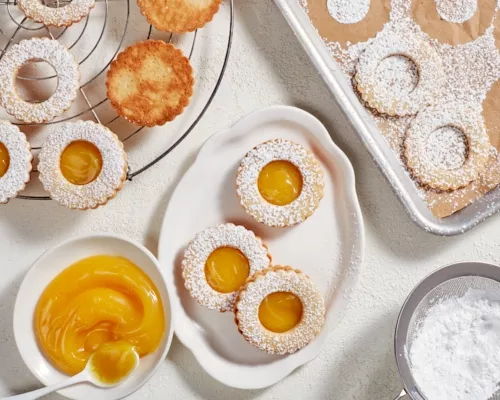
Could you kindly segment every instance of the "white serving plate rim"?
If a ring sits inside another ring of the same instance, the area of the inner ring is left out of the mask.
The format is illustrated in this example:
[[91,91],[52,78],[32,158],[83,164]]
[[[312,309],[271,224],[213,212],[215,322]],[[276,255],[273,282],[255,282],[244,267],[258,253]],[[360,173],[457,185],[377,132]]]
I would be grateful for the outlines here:
[[[29,355],[23,349],[23,342],[19,339],[20,335],[17,328],[18,324],[17,320],[21,301],[20,294],[24,293],[26,287],[32,279],[31,277],[42,264],[45,259],[50,257],[52,253],[56,252],[67,246],[83,240],[102,239],[112,239],[125,242],[128,245],[134,247],[151,261],[162,278],[166,289],[165,294],[160,289],[160,295],[164,298],[168,300],[168,305],[163,301],[163,306],[169,308],[164,310],[170,317],[166,322],[167,329],[165,342],[163,351],[160,358],[148,372],[146,376],[125,393],[121,394],[117,399],[129,396],[138,390],[147,383],[156,372],[166,357],[171,345],[175,328],[175,312],[172,306],[172,300],[169,286],[159,262],[151,252],[143,245],[122,235],[111,233],[100,233],[96,234],[88,234],[72,237],[59,243],[43,252],[33,263],[28,271],[25,275],[18,291],[14,307],[13,319],[14,335],[15,342],[22,359],[25,364],[31,372],[39,381],[45,385],[50,383],[38,373],[37,369],[32,366]],[[68,397],[67,391],[72,390],[72,388],[58,390],[59,394]],[[81,391],[85,391],[84,387]]]
[[[226,135],[232,132],[244,131],[250,126],[255,125],[257,120],[270,122],[271,121],[288,120],[294,122],[300,121],[304,125],[308,125],[315,138],[335,157],[337,166],[343,169],[344,186],[347,195],[344,200],[349,204],[358,232],[357,239],[352,248],[352,263],[359,271],[353,276],[346,277],[344,281],[350,280],[351,288],[355,288],[359,280],[360,271],[365,245],[363,219],[356,192],[354,170],[348,158],[332,140],[323,124],[313,116],[305,111],[292,106],[271,106],[254,111],[247,115],[228,128],[213,134],[202,146],[195,160],[178,184],[170,199],[174,198],[182,183],[197,166],[204,161],[206,153],[209,156],[214,148],[224,141]],[[214,365],[212,356],[200,347],[191,333],[183,330],[184,318],[179,311],[176,315],[175,332],[179,340],[188,348],[205,371],[211,376],[225,385],[241,389],[259,389],[273,385],[287,376],[297,368],[318,356],[325,341],[325,337],[318,351],[314,353],[302,353],[300,361],[286,364],[274,369],[273,373],[251,383],[232,380]],[[173,260],[166,260],[162,248],[166,234],[168,222],[171,218],[170,214],[175,213],[171,206],[172,202],[169,202],[164,218],[159,240],[158,257],[162,266],[173,264]],[[174,307],[183,307],[176,290],[175,283],[167,278],[167,283]],[[337,325],[344,314],[351,297],[338,301],[344,304],[339,308],[343,310],[335,316],[335,325]],[[334,317],[330,312],[327,316],[328,334],[335,328],[328,321],[333,321]]]

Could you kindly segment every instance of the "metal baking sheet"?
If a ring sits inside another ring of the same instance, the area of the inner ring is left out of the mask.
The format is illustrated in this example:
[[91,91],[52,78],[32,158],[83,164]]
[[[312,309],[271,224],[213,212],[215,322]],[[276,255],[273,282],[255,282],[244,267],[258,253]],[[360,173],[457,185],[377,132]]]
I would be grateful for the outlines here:
[[384,137],[379,131],[372,119],[360,102],[337,64],[330,55],[326,47],[307,16],[300,6],[297,0],[275,0],[275,2],[292,28],[309,57],[319,72],[323,80],[369,152],[398,197],[405,207],[412,220],[425,231],[442,236],[451,236],[461,234],[471,229],[500,210],[500,189],[496,188],[470,205],[450,216],[442,219],[435,217],[428,208],[427,204],[420,196],[414,183],[399,161],[397,157],[389,147]]

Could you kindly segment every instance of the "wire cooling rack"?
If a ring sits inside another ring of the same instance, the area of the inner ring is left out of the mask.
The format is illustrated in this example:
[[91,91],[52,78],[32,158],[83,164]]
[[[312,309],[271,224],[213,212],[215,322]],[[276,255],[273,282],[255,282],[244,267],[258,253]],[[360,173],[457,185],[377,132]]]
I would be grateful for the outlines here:
[[[81,30],[64,45],[71,51],[84,40],[89,30],[93,31],[94,37],[98,29],[96,42],[77,58],[83,72],[102,42],[106,41],[106,35],[109,30],[114,30],[117,47],[111,51],[113,57],[108,57],[103,66],[90,76],[85,78],[80,88],[81,106],[77,108],[73,107],[61,117],[53,121],[43,124],[28,124],[15,121],[11,122],[25,129],[49,126],[85,117],[89,113],[95,121],[108,127],[121,118],[115,115],[105,120],[101,114],[100,110],[108,101],[107,97],[91,100],[87,93],[92,84],[104,76],[111,63],[123,48],[126,35],[129,30],[135,28],[130,26],[131,10],[131,0],[97,0],[97,4],[101,8],[99,18],[100,29],[93,24],[90,28],[93,12],[77,24]],[[190,134],[200,121],[210,106],[219,88],[225,73],[231,51],[234,23],[234,0],[228,0],[230,17],[225,35],[227,43],[221,64],[217,71],[218,75],[210,92],[196,112],[190,115],[190,120],[182,132],[173,143],[166,145],[162,152],[136,169],[129,168],[126,180],[131,181],[136,177],[153,166],[173,151]],[[27,37],[43,36],[62,41],[67,32],[75,26],[59,28],[51,28],[35,22],[20,14],[16,0],[0,0],[0,19],[10,17],[8,21],[12,27],[7,33],[4,22],[0,24],[0,38],[4,40],[5,44],[0,50],[0,59],[11,45]],[[199,32],[195,31],[190,37],[190,43],[184,45],[190,61],[199,42]],[[24,76],[20,73],[17,77],[18,81],[32,82],[37,81],[48,81],[57,79],[57,75],[47,74],[41,77]],[[115,14],[110,13],[110,5],[116,5],[120,3],[119,8],[123,15],[124,21],[120,21],[119,27],[115,29],[113,25],[117,23]],[[65,0],[43,0],[44,4],[50,7],[63,7],[72,1]],[[145,127],[136,127],[121,140],[125,143],[142,131]],[[19,195],[18,198],[28,200],[50,200],[49,196],[27,195]],[[142,40],[150,39],[154,29],[149,25]],[[169,34],[164,40],[171,42],[174,34]],[[41,147],[32,145],[32,150],[36,152]]]

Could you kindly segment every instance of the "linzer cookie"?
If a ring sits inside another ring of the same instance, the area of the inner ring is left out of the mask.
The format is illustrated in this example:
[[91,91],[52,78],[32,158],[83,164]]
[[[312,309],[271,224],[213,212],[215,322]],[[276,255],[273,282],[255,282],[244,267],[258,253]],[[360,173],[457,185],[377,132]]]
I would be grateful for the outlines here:
[[155,28],[162,31],[181,33],[192,31],[202,27],[213,19],[213,16],[218,12],[221,0],[206,0],[202,1],[194,0],[138,0],[138,4],[142,13]]
[[307,345],[320,333],[325,321],[325,306],[323,298],[314,284],[309,277],[300,271],[289,267],[275,266],[256,273],[253,277],[249,278],[237,297],[235,307],[235,321],[240,332],[247,341],[259,349],[268,353],[281,355],[294,353]]
[[300,145],[290,141],[281,139],[275,139],[261,144],[252,149],[242,161],[237,173],[237,193],[245,210],[258,221],[272,227],[283,227],[292,226],[302,222],[312,215],[318,207],[323,195],[324,184],[322,167],[312,153]]
[[127,168],[127,156],[123,149],[123,145],[115,134],[105,127],[90,121],[80,121],[73,123],[67,123],[52,132],[44,143],[40,152],[38,169],[40,173],[40,180],[53,199],[66,207],[83,210],[96,208],[107,203],[110,199],[114,198],[123,185],[126,178]]
[[5,121],[0,121],[0,204],[6,203],[24,189],[26,184],[30,179],[30,173],[32,169],[32,155],[25,135],[15,126]]
[[149,126],[162,125],[174,119],[183,112],[188,104],[193,93],[194,80],[193,71],[188,58],[184,56],[181,50],[177,49],[172,45],[158,40],[149,40],[144,42],[139,42],[124,50],[111,65],[107,77],[107,93],[113,107],[119,115],[136,124]]
[[[462,103],[446,103],[448,104],[431,107],[419,113],[408,130],[404,145],[404,154],[408,168],[412,174],[421,184],[437,190],[446,191],[455,190],[465,186],[477,178],[484,169],[491,154],[492,148],[479,110]],[[439,140],[448,143],[446,147],[436,145]]]
[[[51,121],[62,114],[71,106],[77,95],[80,85],[80,75],[78,63],[72,54],[63,46],[58,41],[45,38],[34,38],[29,40],[23,40],[18,44],[14,44],[4,55],[0,60],[0,103],[6,110],[10,114],[19,120],[28,123],[42,123]],[[47,100],[40,103],[33,103],[25,101],[18,95],[15,84],[17,74],[20,68],[27,63],[40,60],[49,63],[54,69],[58,77],[58,85],[53,95]]]
[[[435,102],[442,92],[444,80],[440,58],[431,46],[423,37],[412,30],[407,30],[404,25],[393,24],[394,30],[387,30],[373,41],[361,55],[357,66],[357,70],[354,79],[358,91],[367,105],[380,113],[392,116],[400,116],[413,115],[423,108]],[[418,76],[415,80],[415,87],[393,85],[389,88],[379,76],[379,66],[385,60],[396,56],[399,57],[404,56],[415,65]]]
[[194,299],[200,304],[210,309],[223,312],[228,311],[233,311],[236,295],[248,277],[260,270],[269,267],[271,260],[267,248],[255,234],[241,226],[230,224],[224,224],[208,228],[197,234],[187,247],[182,264],[182,274],[185,285]]
[[46,26],[62,27],[64,26],[69,27],[74,23],[78,22],[89,14],[91,10],[95,5],[95,0],[74,0],[64,6],[52,7],[47,6],[40,0],[18,0],[17,4],[27,17],[32,19],[37,22],[42,23]]

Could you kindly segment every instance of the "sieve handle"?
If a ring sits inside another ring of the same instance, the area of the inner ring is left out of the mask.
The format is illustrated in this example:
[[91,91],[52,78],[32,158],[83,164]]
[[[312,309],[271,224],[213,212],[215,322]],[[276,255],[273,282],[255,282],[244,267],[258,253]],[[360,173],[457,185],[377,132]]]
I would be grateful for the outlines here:
[[398,400],[402,399],[407,396],[407,394],[405,390],[403,388],[402,392],[393,400]]

